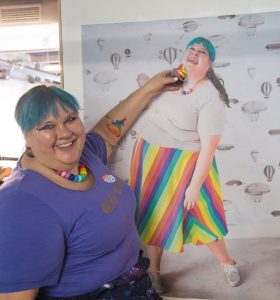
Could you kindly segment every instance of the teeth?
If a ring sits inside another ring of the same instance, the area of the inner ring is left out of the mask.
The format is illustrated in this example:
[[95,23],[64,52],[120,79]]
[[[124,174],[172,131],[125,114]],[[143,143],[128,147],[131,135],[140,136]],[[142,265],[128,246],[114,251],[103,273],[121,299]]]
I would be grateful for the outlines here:
[[56,146],[59,148],[65,148],[70,146],[70,144],[71,146],[73,142],[69,142],[69,143],[58,145]]

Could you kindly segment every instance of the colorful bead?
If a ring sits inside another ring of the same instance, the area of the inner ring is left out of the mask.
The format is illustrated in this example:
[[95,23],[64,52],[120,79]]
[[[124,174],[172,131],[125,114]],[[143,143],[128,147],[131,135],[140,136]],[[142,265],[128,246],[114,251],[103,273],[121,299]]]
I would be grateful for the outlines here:
[[56,171],[57,175],[58,175],[64,178],[74,182],[81,182],[85,181],[85,180],[87,176],[87,170],[84,165],[79,165],[78,169],[79,171],[79,175],[77,175],[70,173],[66,171]]
[[187,95],[193,92],[193,88],[189,88],[186,90],[185,91],[182,87],[180,90],[181,94],[186,95]]

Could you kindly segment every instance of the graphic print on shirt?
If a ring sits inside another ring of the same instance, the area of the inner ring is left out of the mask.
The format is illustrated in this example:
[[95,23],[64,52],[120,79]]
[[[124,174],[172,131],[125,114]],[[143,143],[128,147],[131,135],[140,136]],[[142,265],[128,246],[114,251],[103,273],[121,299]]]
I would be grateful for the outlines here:
[[107,214],[112,212],[118,203],[118,197],[122,194],[123,190],[123,185],[124,185],[122,181],[112,175],[108,174],[105,174],[101,176],[101,177],[104,181],[111,184],[113,183],[114,185],[113,189],[111,193],[107,195],[106,199],[101,205],[103,212]]

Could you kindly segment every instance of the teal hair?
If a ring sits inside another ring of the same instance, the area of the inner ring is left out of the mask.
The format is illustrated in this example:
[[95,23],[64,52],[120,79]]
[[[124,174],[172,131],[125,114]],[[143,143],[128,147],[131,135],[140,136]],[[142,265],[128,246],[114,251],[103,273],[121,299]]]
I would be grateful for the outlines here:
[[216,51],[214,46],[211,42],[211,41],[203,37],[197,37],[193,39],[187,44],[186,48],[189,48],[191,45],[196,44],[202,44],[207,50],[209,54],[210,59],[213,63],[214,62],[216,55]]
[[78,112],[80,108],[79,104],[75,97],[70,94],[62,89],[55,86],[50,86],[40,85],[35,87],[34,87],[21,96],[16,106],[15,113],[15,118],[22,131],[25,132],[31,131],[33,129],[50,115],[56,116],[58,115],[57,104],[61,106],[65,111],[72,110]]

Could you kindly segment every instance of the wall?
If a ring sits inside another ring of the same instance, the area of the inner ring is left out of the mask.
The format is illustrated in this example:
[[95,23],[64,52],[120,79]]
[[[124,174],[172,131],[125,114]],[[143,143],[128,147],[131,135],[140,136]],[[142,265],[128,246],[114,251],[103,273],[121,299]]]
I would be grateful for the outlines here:
[[[276,151],[263,151],[264,143],[261,141],[272,138],[266,136],[266,131],[279,125],[276,120],[274,112],[278,110],[277,98],[279,94],[275,82],[273,89],[273,101],[270,101],[269,114],[265,114],[260,122],[255,122],[242,112],[241,107],[246,102],[253,100],[263,100],[260,86],[266,79],[273,80],[278,76],[277,67],[271,72],[274,65],[268,56],[264,61],[263,54],[255,53],[253,47],[242,52],[242,47],[236,47],[238,39],[233,40],[232,32],[238,28],[236,21],[230,25],[235,25],[224,32],[231,44],[226,44],[227,50],[222,59],[227,60],[226,54],[229,54],[232,65],[231,71],[219,69],[228,85],[230,96],[238,100],[233,105],[233,114],[229,116],[229,122],[228,131],[223,140],[223,147],[229,146],[232,142],[236,148],[230,153],[222,150],[220,153],[221,167],[223,182],[230,225],[230,237],[255,237],[280,236],[280,227],[274,225],[280,220],[275,218],[270,222],[272,218],[270,213],[272,209],[279,210],[277,189],[278,169],[277,176],[273,182],[273,193],[269,194],[267,204],[255,205],[244,193],[245,184],[257,181],[262,181],[264,176],[263,171],[264,167],[273,159],[274,166],[277,160]],[[122,23],[129,22],[172,20],[191,18],[199,21],[199,17],[214,16],[234,14],[257,13],[271,11],[280,11],[280,3],[275,1],[266,2],[262,1],[226,1],[218,1],[212,2],[200,1],[201,5],[188,9],[188,1],[177,1],[161,6],[157,6],[158,2],[154,1],[151,8],[147,10],[148,4],[144,1],[135,4],[137,8],[129,6],[127,1],[119,1],[115,7],[108,7],[108,2],[104,1],[101,5],[92,6],[87,3],[77,11],[74,18],[72,8],[62,1],[62,31],[65,79],[65,88],[74,94],[85,107],[85,119],[86,127],[93,116],[100,117],[100,112],[118,98],[121,93],[128,94],[127,86],[137,87],[129,83],[119,92],[117,86],[112,87],[111,94],[101,94],[96,84],[85,90],[82,83],[92,82],[92,76],[86,77],[83,71],[88,68],[93,72],[93,65],[88,61],[82,62],[82,46],[81,38],[83,31],[80,25],[118,23],[121,32]],[[101,64],[106,64],[92,46],[86,50],[89,59],[92,54],[92,61],[95,61],[98,70],[102,70]],[[253,164],[250,152],[256,148],[261,149],[261,154],[267,156],[259,158],[259,164]],[[111,25],[113,34],[108,39],[111,43],[111,51],[120,46],[116,38],[113,46],[114,36],[118,36],[118,30],[114,31],[115,26]],[[254,74],[248,73],[251,62],[258,68],[257,81],[250,78]],[[213,22],[207,27],[207,21],[201,19],[201,24],[206,23],[200,29],[201,35],[206,28],[213,34],[211,26],[215,26]],[[106,33],[101,27],[92,36],[92,45],[96,43],[96,36]],[[279,149],[279,141],[274,140],[272,149]],[[262,37],[267,37],[265,30],[269,33],[271,28],[263,28]],[[251,41],[260,42],[260,34],[255,37],[251,37]],[[113,11],[114,15],[99,13],[103,11],[109,12]],[[271,66],[268,72],[263,69],[267,65]],[[253,139],[259,132],[258,143]],[[129,37],[121,41],[129,42]],[[250,41],[250,37],[245,41],[242,37],[242,42]],[[135,31],[131,30],[132,38]],[[243,37],[247,36],[244,30]],[[118,72],[119,79],[122,73]],[[92,105],[87,104],[92,100]],[[159,11],[156,7],[162,7]]]

